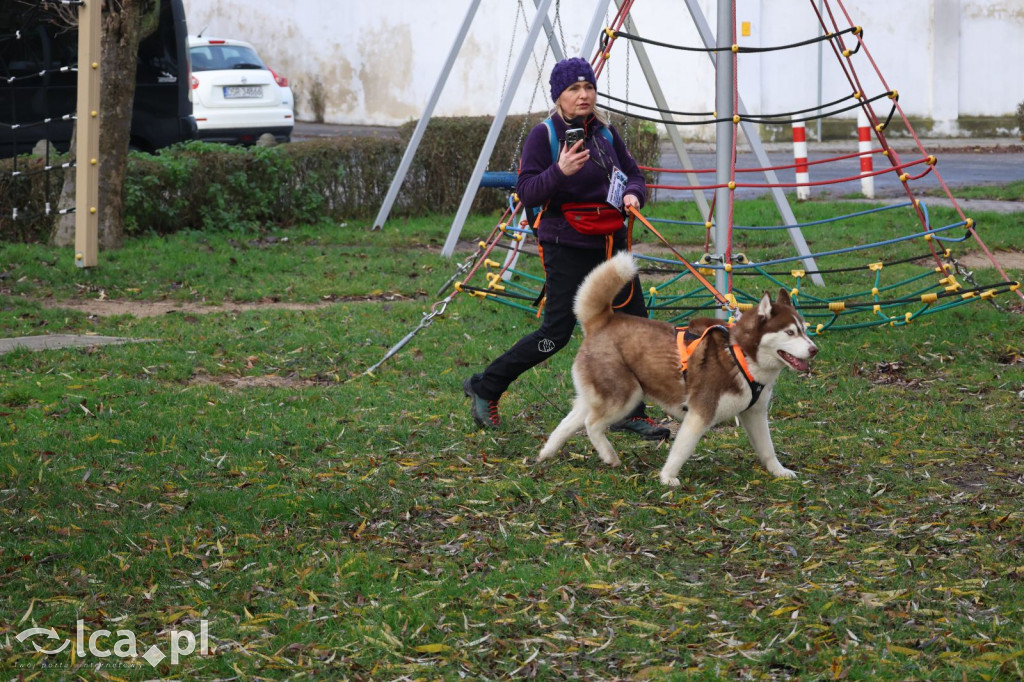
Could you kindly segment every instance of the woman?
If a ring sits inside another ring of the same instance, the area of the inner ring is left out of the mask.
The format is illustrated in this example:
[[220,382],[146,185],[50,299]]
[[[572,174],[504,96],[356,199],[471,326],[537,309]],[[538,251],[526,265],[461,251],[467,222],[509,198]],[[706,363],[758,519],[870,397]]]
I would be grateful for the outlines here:
[[[596,111],[596,78],[588,61],[572,57],[556,64],[550,76],[551,96],[556,105],[549,120],[533,128],[525,141],[516,190],[522,205],[544,208],[536,230],[546,277],[544,315],[540,328],[521,339],[482,372],[464,380],[464,392],[470,397],[473,420],[486,429],[499,427],[498,400],[516,378],[567,345],[576,323],[572,308],[576,291],[587,274],[615,251],[626,250],[626,231],[622,216],[626,207],[642,207],[646,194],[645,179],[616,131]],[[642,403],[635,413],[612,429],[631,431],[646,439],[663,440],[671,433],[646,417]],[[647,313],[638,278],[615,299],[618,311],[646,317]],[[584,138],[570,146],[565,143],[567,129],[582,129]],[[581,232],[589,227],[599,234]]]

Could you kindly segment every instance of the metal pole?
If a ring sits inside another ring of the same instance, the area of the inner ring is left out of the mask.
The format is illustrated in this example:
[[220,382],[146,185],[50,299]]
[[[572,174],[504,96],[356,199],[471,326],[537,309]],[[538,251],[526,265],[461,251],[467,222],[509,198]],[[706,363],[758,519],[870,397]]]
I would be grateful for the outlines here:
[[[734,63],[730,49],[732,44],[733,22],[730,0],[718,0],[716,45],[719,49],[716,61],[716,117],[719,121],[716,125],[716,184],[721,185],[716,191],[716,202],[714,224],[714,247],[717,255],[721,256],[723,265],[728,262],[730,219],[731,191],[726,185],[731,181],[732,155],[735,133],[735,125],[732,121],[733,113]],[[731,290],[727,273],[721,269],[716,271],[716,286],[720,292],[727,293]],[[725,311],[718,310],[717,317],[725,317]]]
[[[823,99],[823,43],[818,41],[817,48],[817,88],[818,118],[816,119],[817,137],[817,141],[821,144],[822,138],[822,127],[821,110]],[[818,0],[818,15],[822,17],[823,9],[823,0]],[[818,34],[820,38],[823,34],[824,28],[819,20],[818,25]]]
[[472,0],[459,31],[453,43],[427,104],[410,140],[385,198],[373,223],[375,230],[382,228],[387,219],[403,183],[441,93],[453,66],[455,60],[465,39],[481,0]]
[[482,177],[526,67],[540,31],[548,14],[552,0],[542,0],[537,13],[526,38],[526,42],[516,64],[508,86],[505,92],[475,166],[458,210],[441,253],[445,257],[450,257],[453,253],[464,223],[473,202]]
[[580,50],[579,56],[585,59],[589,59],[600,34],[602,31],[602,25],[606,8],[609,0],[597,0],[595,10]]
[[75,264],[79,267],[95,267],[98,263],[99,181],[100,63],[101,55],[101,0],[88,0],[79,8],[76,143]]
[[[649,58],[644,43],[638,41],[633,46],[639,64],[644,74],[653,98],[657,107],[662,110],[669,110],[668,103]],[[694,166],[685,148],[673,114],[667,113],[661,113],[671,143],[682,165],[685,170],[693,170]],[[710,216],[710,208],[702,190],[696,188],[700,186],[701,182],[697,175],[692,172],[685,175],[688,183],[694,188],[692,192],[702,218],[706,222]],[[626,16],[626,27],[628,32],[635,35],[640,35],[631,14]],[[624,0],[616,0],[616,4],[620,9]]]
[[[774,186],[771,190],[771,194],[784,224],[791,226],[787,230],[791,240],[798,253],[803,256],[802,261],[806,270],[812,272],[811,280],[815,285],[824,286],[824,282],[820,274],[816,273],[817,267],[800,229],[796,227],[797,221],[785,195],[780,187]],[[748,121],[742,121],[741,128],[758,162],[763,169],[772,166],[758,134],[756,127]],[[710,47],[716,42],[709,25],[700,8],[696,4],[696,0],[685,0],[705,47]],[[778,185],[778,178],[774,171],[764,171],[767,184]],[[738,113],[742,116],[748,114],[742,99],[738,98]],[[708,53],[713,63],[717,62],[715,53]]]
[[[563,60],[565,55],[555,33],[554,27],[546,15],[544,17],[544,27],[553,56],[556,62]],[[535,7],[538,8],[542,0],[534,0]]]

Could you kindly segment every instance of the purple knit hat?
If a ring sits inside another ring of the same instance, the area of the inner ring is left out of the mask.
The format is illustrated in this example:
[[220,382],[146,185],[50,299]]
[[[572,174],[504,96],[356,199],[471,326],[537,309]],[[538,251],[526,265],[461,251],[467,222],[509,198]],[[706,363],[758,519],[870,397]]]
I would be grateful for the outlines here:
[[584,81],[591,83],[596,89],[596,78],[592,68],[587,60],[577,57],[563,59],[555,65],[550,76],[551,97],[553,101],[557,101],[562,92],[575,82]]

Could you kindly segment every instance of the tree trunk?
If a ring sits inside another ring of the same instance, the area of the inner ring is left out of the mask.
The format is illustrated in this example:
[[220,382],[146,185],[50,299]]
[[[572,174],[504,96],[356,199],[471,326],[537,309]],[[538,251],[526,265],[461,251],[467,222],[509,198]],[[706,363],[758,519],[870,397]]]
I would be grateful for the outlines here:
[[[98,219],[98,241],[100,250],[118,249],[122,244],[124,231],[124,184],[130,140],[131,121],[136,79],[136,64],[144,13],[152,10],[153,0],[106,0],[102,20],[100,90],[100,110],[99,135],[100,165]],[[51,240],[54,246],[74,246],[75,218],[73,213],[58,218]],[[75,201],[76,181],[74,169],[66,172],[59,206],[73,206]],[[73,140],[71,154],[74,159],[75,149]]]

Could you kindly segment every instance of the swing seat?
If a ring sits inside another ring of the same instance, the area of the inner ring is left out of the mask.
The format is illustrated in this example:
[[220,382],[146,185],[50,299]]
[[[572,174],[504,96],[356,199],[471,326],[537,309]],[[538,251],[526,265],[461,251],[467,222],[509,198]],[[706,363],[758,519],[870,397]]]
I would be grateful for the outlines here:
[[499,189],[514,190],[516,186],[518,174],[514,172],[489,171],[485,171],[482,176],[480,183],[480,188],[492,188]]

